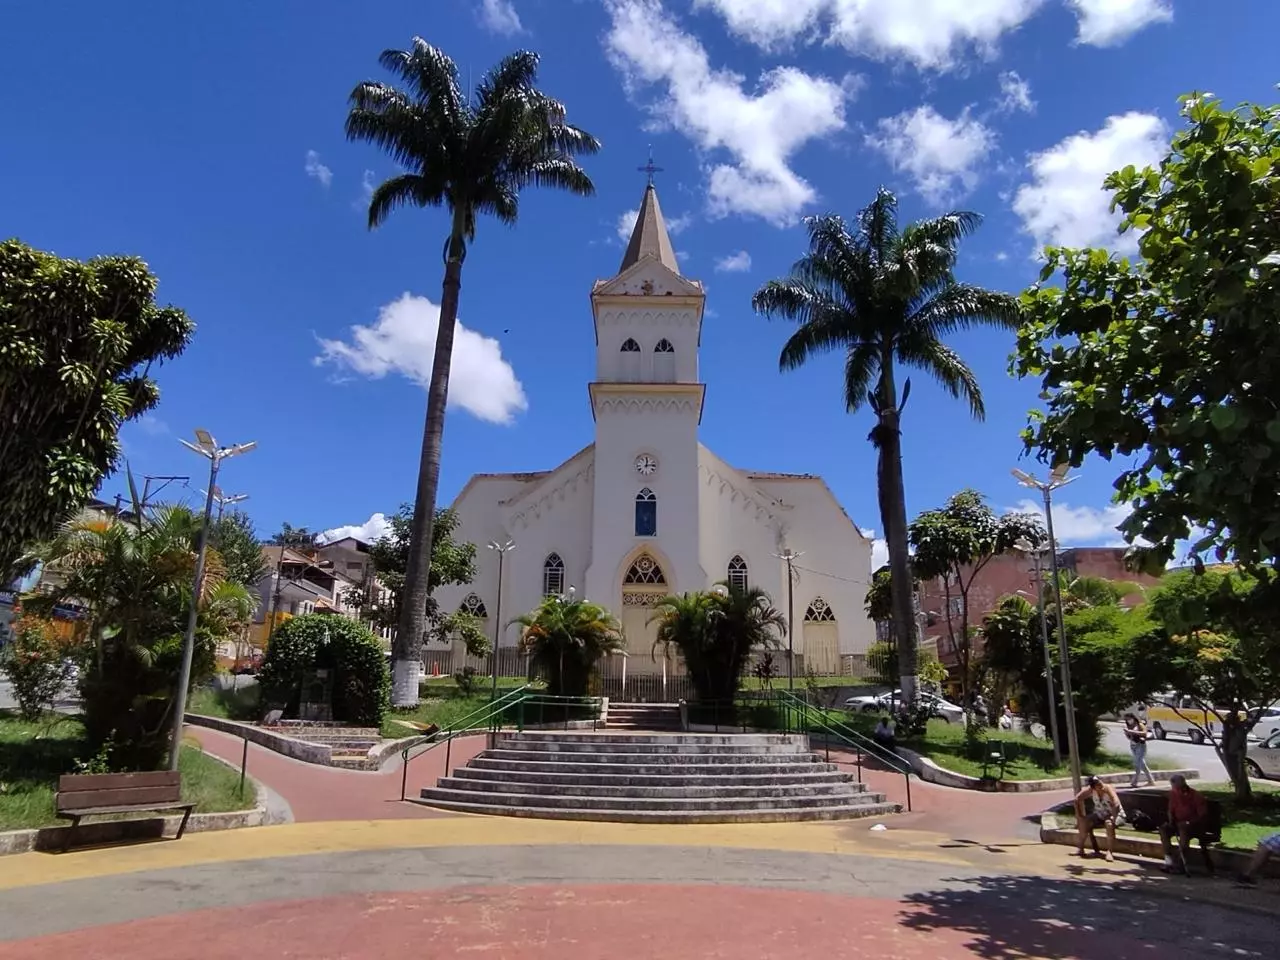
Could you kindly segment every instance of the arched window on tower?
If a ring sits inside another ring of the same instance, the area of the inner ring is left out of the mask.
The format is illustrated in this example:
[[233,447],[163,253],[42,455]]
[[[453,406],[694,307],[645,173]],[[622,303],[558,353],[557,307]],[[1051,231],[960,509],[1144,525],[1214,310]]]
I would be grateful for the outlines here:
[[565,574],[563,561],[557,553],[552,553],[545,560],[543,570],[543,596],[550,596],[560,595],[564,593]]
[[746,591],[748,583],[748,568],[746,563],[740,555],[736,555],[728,562],[727,575],[727,581],[730,588],[741,591]]
[[621,346],[620,369],[620,379],[625,382],[636,382],[640,380],[641,348],[635,339],[627,338]]
[[635,536],[649,537],[656,535],[657,502],[656,495],[646,486],[636,495],[635,504]]
[[483,602],[474,592],[466,596],[459,607],[459,613],[480,619],[487,619],[487,611]]
[[674,348],[670,341],[664,338],[659,340],[654,349],[654,382],[675,382],[675,353]]

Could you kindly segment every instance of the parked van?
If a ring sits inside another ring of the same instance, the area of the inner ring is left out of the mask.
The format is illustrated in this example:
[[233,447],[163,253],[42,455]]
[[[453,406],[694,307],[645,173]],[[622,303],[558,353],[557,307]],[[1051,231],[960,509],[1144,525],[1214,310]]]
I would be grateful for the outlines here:
[[1214,736],[1218,735],[1220,726],[1218,715],[1211,711],[1202,709],[1192,697],[1171,694],[1157,698],[1148,706],[1147,721],[1152,734],[1158,739],[1164,739],[1171,734],[1187,736],[1193,744],[1201,744],[1206,740],[1205,731]]

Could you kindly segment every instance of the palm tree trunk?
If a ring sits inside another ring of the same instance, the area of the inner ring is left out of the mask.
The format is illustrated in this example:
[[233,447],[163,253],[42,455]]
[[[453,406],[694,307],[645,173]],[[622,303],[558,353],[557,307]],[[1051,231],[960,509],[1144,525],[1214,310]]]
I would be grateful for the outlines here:
[[879,388],[879,415],[878,434],[880,458],[878,482],[883,525],[885,529],[891,576],[891,597],[894,631],[897,638],[902,702],[908,708],[915,702],[918,683],[918,641],[916,636],[912,581],[908,548],[906,507],[901,455],[900,415],[893,375],[892,358],[882,358]]
[[392,704],[397,707],[415,707],[419,702],[419,666],[422,644],[426,629],[426,609],[430,594],[430,573],[434,517],[453,347],[460,294],[462,264],[464,252],[463,219],[456,211],[446,261],[440,313],[428,398],[405,579],[400,602],[398,627],[393,650]]

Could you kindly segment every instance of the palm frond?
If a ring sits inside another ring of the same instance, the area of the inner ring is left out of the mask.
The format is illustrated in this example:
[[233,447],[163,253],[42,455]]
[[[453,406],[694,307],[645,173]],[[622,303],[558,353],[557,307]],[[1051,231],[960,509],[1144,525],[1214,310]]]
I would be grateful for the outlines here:
[[410,205],[422,207],[441,205],[444,201],[443,193],[437,191],[433,192],[423,177],[416,174],[406,173],[385,180],[375,188],[370,198],[367,221],[370,229],[380,226],[393,211],[401,207]]
[[986,326],[1012,330],[1016,329],[1021,320],[1022,312],[1017,296],[965,284],[953,283],[947,285],[919,304],[908,319],[908,327],[914,333],[926,336],[939,337],[980,326]]
[[918,369],[930,375],[954,397],[968,402],[972,416],[978,420],[985,419],[985,406],[976,376],[970,367],[955,352],[935,338],[925,335],[905,337],[898,343],[898,360],[906,366]]
[[880,374],[881,357],[877,348],[872,343],[862,342],[849,347],[846,357],[844,372],[844,399],[847,412],[855,412],[864,405],[871,384]]
[[898,239],[897,218],[897,203],[896,196],[884,187],[880,187],[873,202],[858,213],[859,231],[865,244],[873,254],[877,262],[885,261]]

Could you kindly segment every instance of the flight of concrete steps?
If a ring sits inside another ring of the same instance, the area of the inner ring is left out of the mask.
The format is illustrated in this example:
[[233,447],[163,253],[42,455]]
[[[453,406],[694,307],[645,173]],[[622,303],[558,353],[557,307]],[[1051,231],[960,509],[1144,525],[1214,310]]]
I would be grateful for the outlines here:
[[806,737],[800,735],[525,731],[501,736],[493,747],[421,792],[421,803],[454,811],[540,818],[630,822],[695,823],[845,819],[892,813],[900,808],[811,752]]
[[610,701],[607,710],[605,727],[609,729],[663,731],[678,731],[682,728],[679,704],[648,703],[622,703]]
[[332,749],[330,760],[331,766],[357,770],[374,769],[368,762],[368,750],[383,741],[380,730],[375,727],[360,727],[329,724],[312,721],[282,721],[277,724],[263,727],[263,729],[296,739],[313,743],[329,745]]

